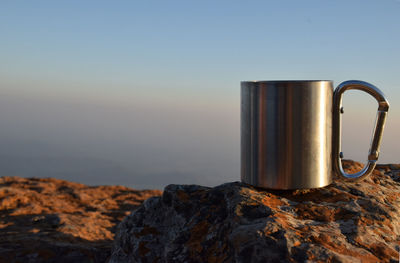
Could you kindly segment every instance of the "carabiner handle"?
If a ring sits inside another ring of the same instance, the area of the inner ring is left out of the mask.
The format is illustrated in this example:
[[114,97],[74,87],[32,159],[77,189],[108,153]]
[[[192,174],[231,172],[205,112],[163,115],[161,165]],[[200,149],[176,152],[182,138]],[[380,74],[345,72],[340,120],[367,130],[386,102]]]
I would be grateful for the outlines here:
[[[379,156],[379,150],[389,106],[389,104],[384,95],[383,92],[373,85],[366,82],[354,80],[350,80],[341,83],[334,92],[333,97],[333,140],[332,144],[333,150],[333,166],[335,172],[345,177],[345,179],[352,180],[359,180],[369,175],[375,167]],[[378,104],[377,116],[368,156],[368,162],[361,171],[353,174],[347,174],[343,169],[341,161],[342,157],[341,146],[341,124],[342,102],[342,95],[347,90],[353,90],[351,89],[365,91],[377,100]]]

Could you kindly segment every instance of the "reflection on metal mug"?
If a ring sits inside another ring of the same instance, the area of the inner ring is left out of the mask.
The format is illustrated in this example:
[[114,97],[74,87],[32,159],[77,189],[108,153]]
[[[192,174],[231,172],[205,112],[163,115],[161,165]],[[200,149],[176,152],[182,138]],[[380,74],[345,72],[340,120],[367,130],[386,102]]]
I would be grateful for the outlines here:
[[[389,105],[384,95],[377,87],[362,81],[346,81],[342,83],[333,91],[333,81],[321,80],[309,80],[305,81],[241,81],[241,181],[259,187],[275,189],[298,189],[323,187],[332,183],[332,176],[334,172],[341,175],[348,180],[357,180],[369,175],[375,167],[379,154],[379,149]],[[352,89],[362,90],[373,96],[378,102],[378,109],[375,127],[368,156],[368,162],[361,171],[354,174],[348,174],[343,171],[341,160],[341,130],[342,94],[347,90]]]

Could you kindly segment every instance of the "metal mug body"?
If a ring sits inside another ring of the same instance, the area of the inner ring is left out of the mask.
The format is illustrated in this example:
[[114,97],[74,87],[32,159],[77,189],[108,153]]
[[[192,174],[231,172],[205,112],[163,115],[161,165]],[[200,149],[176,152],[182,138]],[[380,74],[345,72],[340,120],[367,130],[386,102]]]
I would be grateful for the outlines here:
[[241,178],[243,182],[259,187],[277,189],[294,189],[323,187],[331,183],[332,179],[332,115],[333,83],[329,81],[250,81],[241,83]]
[[[322,187],[330,184],[334,173],[349,181],[361,180],[370,174],[375,167],[379,156],[379,151],[389,107],[389,103],[382,92],[376,86],[363,81],[353,80],[342,82],[334,91],[332,81],[322,80],[308,81],[249,81],[241,83],[241,178],[243,182],[259,187],[277,189],[297,189]],[[342,166],[341,159],[343,155],[341,151],[341,116],[343,112],[342,97],[345,91],[354,89],[366,92],[375,98],[378,103],[377,116],[366,164],[361,171],[351,174],[346,173]]]

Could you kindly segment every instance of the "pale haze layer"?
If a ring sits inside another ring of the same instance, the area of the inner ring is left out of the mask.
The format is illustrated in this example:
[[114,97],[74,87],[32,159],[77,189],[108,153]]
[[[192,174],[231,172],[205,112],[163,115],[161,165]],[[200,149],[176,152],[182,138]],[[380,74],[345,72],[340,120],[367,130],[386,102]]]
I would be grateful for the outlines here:
[[[213,185],[240,179],[240,130],[240,80],[312,79],[331,79],[337,86],[342,80],[359,79],[372,83],[384,91],[391,105],[381,150],[380,163],[398,163],[400,150],[397,140],[400,125],[399,112],[400,33],[400,1],[258,1],[247,3],[238,1],[189,3],[184,1],[152,2],[122,2],[117,3],[94,1],[56,3],[51,1],[25,2],[3,1],[0,5],[0,160],[0,176],[21,176],[54,177],[91,184],[120,184],[138,188],[161,188],[170,183]],[[343,149],[345,158],[366,161],[377,106],[373,98],[360,92],[350,92],[344,94]]]

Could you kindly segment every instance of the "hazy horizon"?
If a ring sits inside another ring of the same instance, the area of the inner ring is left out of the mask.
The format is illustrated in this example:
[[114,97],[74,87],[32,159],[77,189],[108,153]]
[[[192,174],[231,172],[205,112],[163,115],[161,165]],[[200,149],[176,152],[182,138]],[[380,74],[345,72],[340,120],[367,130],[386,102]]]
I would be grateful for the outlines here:
[[[52,97],[44,98],[37,95],[1,94],[0,101],[2,128],[0,135],[0,156],[1,176],[54,177],[93,185],[102,184],[117,184],[140,188],[162,188],[169,183],[215,185],[230,181],[239,180],[240,159],[239,114],[239,88],[237,87],[236,103],[219,104],[203,102],[192,103],[181,98],[180,103],[167,102],[155,104],[137,101],[133,98],[128,99],[129,103],[93,100],[56,98]],[[366,159],[376,107],[364,106],[365,114],[346,112],[357,109],[345,108],[343,146],[345,157],[362,161]],[[384,138],[380,162],[397,162],[395,145],[389,145]],[[347,120],[346,114],[361,116],[355,120]],[[386,129],[385,138],[391,136],[391,129]],[[358,99],[364,99],[367,105],[370,99],[367,95]],[[348,99],[359,96],[350,93]]]
[[[337,85],[344,80],[355,79],[367,81],[379,87],[386,95],[391,105],[383,138],[379,163],[400,163],[400,148],[398,143],[400,91],[399,87],[400,59],[400,1],[294,1],[272,2],[256,1],[246,4],[237,1],[190,3],[179,1],[164,3],[84,1],[54,2],[50,1],[26,2],[3,1],[0,5],[0,124],[0,176],[53,177],[90,184],[118,184],[139,188],[161,188],[170,183],[211,185],[240,180],[240,129],[240,80],[299,79],[331,79]],[[347,92],[344,99],[343,148],[345,158],[365,162],[377,108],[374,98],[360,92]]]

